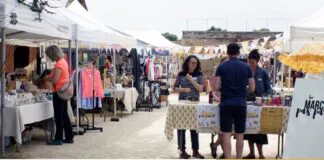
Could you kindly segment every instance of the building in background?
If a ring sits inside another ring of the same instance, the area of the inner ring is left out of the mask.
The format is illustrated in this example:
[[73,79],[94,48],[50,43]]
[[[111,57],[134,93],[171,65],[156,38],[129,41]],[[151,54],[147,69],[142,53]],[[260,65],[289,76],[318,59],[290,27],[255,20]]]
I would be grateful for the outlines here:
[[183,31],[182,34],[182,40],[178,41],[177,43],[184,46],[216,46],[233,42],[240,42],[244,41],[257,39],[261,38],[274,36],[278,34],[281,34],[283,32],[238,32],[218,31]]

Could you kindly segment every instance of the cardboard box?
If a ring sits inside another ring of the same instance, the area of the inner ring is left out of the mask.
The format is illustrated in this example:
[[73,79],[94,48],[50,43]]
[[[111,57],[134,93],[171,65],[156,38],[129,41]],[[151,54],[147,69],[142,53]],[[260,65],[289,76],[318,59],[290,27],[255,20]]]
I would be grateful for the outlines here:
[[283,111],[282,107],[270,107],[266,106],[268,107],[262,107],[261,116],[261,122],[260,133],[265,134],[280,134],[282,130],[282,123],[283,115]]

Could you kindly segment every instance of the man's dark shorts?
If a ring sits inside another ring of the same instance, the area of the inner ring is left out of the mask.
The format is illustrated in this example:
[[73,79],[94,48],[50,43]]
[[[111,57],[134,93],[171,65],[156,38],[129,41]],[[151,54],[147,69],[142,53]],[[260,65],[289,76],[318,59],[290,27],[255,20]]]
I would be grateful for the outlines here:
[[232,125],[234,120],[235,132],[236,133],[240,134],[245,132],[246,117],[247,107],[245,106],[226,106],[220,105],[220,121],[221,131],[224,132],[232,132]]

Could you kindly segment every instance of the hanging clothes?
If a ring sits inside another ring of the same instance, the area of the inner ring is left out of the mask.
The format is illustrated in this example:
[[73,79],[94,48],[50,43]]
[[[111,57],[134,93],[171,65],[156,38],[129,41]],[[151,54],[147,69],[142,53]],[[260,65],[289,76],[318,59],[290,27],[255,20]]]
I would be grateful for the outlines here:
[[132,62],[133,66],[132,67],[132,71],[134,78],[134,84],[133,84],[139,94],[140,92],[140,79],[142,72],[141,74],[140,63],[140,59],[136,49],[132,49],[130,52],[132,58]]
[[151,59],[147,58],[145,61],[145,74],[148,75],[149,73],[149,68],[151,63]]
[[155,80],[154,74],[155,75],[154,67],[154,63],[150,63],[149,66],[148,76],[148,80],[152,81]]
[[[96,69],[93,68],[95,67],[91,64],[81,72],[82,86],[82,98],[89,98],[93,97],[93,88],[95,91],[94,97],[98,97],[102,98],[104,97],[104,93],[101,79],[100,74],[100,72]],[[94,70],[94,75],[93,73]]]
[[[88,109],[89,110],[95,108],[95,107],[102,108],[102,104],[101,97],[93,97],[91,92],[91,97],[87,98],[83,98],[82,96],[83,90],[83,81],[84,83],[82,76],[83,71],[84,73],[84,69],[80,68],[82,69],[79,69],[79,74],[78,72],[79,79],[78,83],[79,83],[78,93],[79,93],[77,98],[80,108],[84,109]],[[93,102],[93,98],[95,98],[94,105]],[[90,86],[92,86],[92,81],[91,84],[87,84]],[[93,88],[91,87],[90,87],[91,89]]]

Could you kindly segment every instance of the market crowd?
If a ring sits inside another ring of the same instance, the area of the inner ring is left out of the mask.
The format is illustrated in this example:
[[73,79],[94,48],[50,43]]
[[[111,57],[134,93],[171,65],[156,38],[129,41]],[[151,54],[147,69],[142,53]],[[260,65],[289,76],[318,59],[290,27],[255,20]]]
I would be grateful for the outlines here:
[[[227,46],[227,57],[223,58],[217,67],[213,76],[209,79],[211,91],[214,100],[219,102],[220,112],[220,126],[221,132],[218,136],[217,142],[210,143],[211,153],[214,158],[217,158],[216,150],[220,145],[224,153],[219,158],[231,158],[231,152],[232,148],[231,143],[231,137],[234,136],[236,140],[236,158],[254,159],[256,156],[254,149],[254,144],[257,147],[260,159],[264,159],[265,157],[263,153],[262,146],[268,143],[267,135],[259,134],[250,135],[246,134],[244,136],[245,129],[247,106],[247,101],[255,101],[255,98],[265,96],[272,94],[270,83],[269,75],[265,69],[261,68],[258,64],[260,60],[260,55],[257,49],[251,51],[249,54],[247,63],[239,59],[240,51],[240,46],[236,43],[232,43]],[[206,84],[201,71],[201,65],[199,60],[195,55],[190,55],[185,60],[182,67],[182,71],[177,76],[174,86],[174,91],[179,93],[179,100],[186,100],[199,101],[200,95],[205,85]],[[191,157],[186,151],[186,147],[185,130],[177,130],[178,140],[178,148],[180,151],[180,158],[187,159]],[[191,155],[195,158],[202,159],[205,158],[199,152],[199,136],[196,130],[190,130],[191,139],[193,154]],[[244,157],[242,155],[244,143],[244,140],[248,140],[250,153]],[[234,128],[235,134],[232,134],[232,127],[234,123]]]

